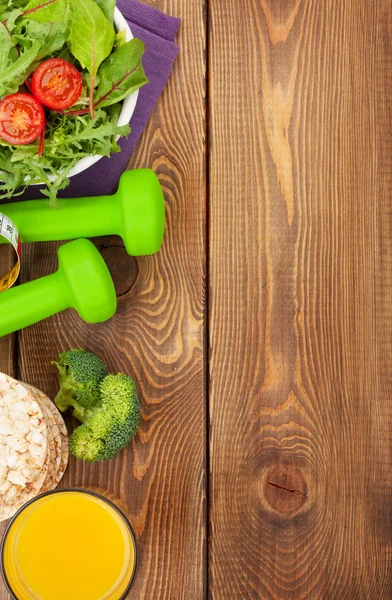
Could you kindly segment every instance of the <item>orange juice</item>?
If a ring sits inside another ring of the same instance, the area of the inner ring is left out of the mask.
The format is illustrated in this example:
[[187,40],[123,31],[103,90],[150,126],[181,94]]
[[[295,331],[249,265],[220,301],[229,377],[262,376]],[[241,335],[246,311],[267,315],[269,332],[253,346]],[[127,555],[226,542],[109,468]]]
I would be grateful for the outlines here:
[[136,563],[136,547],[133,533],[127,520],[117,508],[100,496],[79,490],[60,490],[39,497],[27,505],[14,517],[4,537],[2,551],[3,574],[10,591],[16,600],[120,600],[128,589],[134,575]]

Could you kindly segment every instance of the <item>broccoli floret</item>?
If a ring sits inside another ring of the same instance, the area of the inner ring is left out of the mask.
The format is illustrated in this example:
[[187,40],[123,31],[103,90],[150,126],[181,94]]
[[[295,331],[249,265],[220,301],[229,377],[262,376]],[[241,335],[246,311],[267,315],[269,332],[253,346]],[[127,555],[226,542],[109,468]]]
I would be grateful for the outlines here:
[[87,409],[84,413],[78,417],[83,424],[75,429],[70,438],[70,451],[76,458],[92,462],[102,460],[108,460],[114,458],[119,451],[128,445],[137,432],[140,418],[140,411],[139,402],[136,395],[136,387],[134,382],[124,374],[120,373],[116,375],[106,375],[100,386],[100,404]]
[[107,369],[102,359],[95,355],[82,349],[70,349],[72,350],[60,354],[58,362],[54,362],[59,371],[60,377],[60,389],[55,399],[55,403],[60,410],[64,412],[70,407],[74,408],[73,414],[77,418],[83,417],[87,409],[95,406],[100,403],[100,392],[99,387],[104,378],[107,374]]
[[104,444],[101,440],[96,438],[88,426],[84,424],[82,424],[75,429],[69,439],[69,447],[70,453],[76,457],[90,462],[94,462],[99,454],[103,452],[104,448]]

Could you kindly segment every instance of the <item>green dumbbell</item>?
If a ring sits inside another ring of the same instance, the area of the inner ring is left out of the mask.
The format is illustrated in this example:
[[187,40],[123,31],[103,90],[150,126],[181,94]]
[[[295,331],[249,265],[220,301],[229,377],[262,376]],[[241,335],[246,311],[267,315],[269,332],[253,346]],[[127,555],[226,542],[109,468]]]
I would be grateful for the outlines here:
[[22,242],[56,241],[107,235],[120,235],[123,239],[127,252],[134,256],[153,254],[160,249],[164,235],[165,207],[163,193],[158,179],[154,172],[148,169],[127,171],[121,176],[118,191],[112,196],[91,197],[59,200],[59,211],[48,208],[47,200],[23,201],[1,206],[0,210],[13,221],[18,229]]
[[57,313],[69,308],[74,308],[84,320],[90,323],[96,323],[106,321],[114,315],[117,305],[117,300],[113,282],[106,265],[99,252],[89,240],[79,239],[59,247],[58,255],[59,267],[57,271],[50,275],[21,285],[0,294],[0,337],[23,328]]

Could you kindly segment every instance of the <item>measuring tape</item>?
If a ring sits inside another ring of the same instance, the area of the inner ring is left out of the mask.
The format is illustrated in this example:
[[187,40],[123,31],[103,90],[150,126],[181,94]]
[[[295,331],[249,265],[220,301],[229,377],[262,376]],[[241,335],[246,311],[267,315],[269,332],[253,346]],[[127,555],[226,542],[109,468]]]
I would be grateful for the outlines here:
[[0,275],[0,292],[8,290],[15,282],[19,276],[21,255],[21,243],[19,233],[15,225],[7,216],[0,212],[0,236],[6,239],[14,248],[16,256],[16,262],[9,272],[4,275]]

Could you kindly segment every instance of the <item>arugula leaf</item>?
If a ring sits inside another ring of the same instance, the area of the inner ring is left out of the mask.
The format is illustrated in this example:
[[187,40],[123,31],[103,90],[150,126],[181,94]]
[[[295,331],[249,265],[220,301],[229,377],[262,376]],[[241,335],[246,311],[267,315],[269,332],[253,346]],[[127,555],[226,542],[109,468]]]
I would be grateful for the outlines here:
[[7,16],[5,20],[6,22],[6,26],[9,32],[12,33],[15,26],[15,23],[17,19],[18,19],[22,12],[21,8],[13,10],[11,12],[7,14]]
[[10,35],[5,26],[0,23],[0,73],[10,62],[10,50],[15,46]]
[[23,25],[21,28],[21,33],[15,33],[12,38],[22,47],[32,39],[39,41],[41,46],[34,62],[40,61],[57,51],[62,49],[68,38],[69,32],[68,20],[64,14],[64,22],[52,22],[48,23],[44,22],[40,22],[33,19],[27,21],[23,21]]
[[146,84],[148,80],[145,74],[142,63],[142,57],[144,53],[144,45],[142,41],[138,39],[132,39],[114,52],[103,62],[99,71],[100,83],[94,98],[94,105],[102,108],[119,102],[136,90]]
[[63,47],[67,40],[69,34],[69,30],[68,23],[50,23],[44,24],[49,26],[46,33],[42,39],[42,45],[40,50],[36,58],[37,61],[40,61],[49,56]]
[[31,17],[40,22],[64,22],[64,16],[67,12],[69,4],[69,0],[30,0],[28,4],[24,8],[22,16],[27,17]]
[[71,0],[74,11],[71,24],[70,41],[71,51],[85,69],[86,67],[90,74],[90,113],[92,118],[94,114],[93,101],[95,83],[95,77],[98,69],[103,60],[109,55],[113,47],[115,36],[114,28],[105,16],[94,0]]
[[110,22],[112,25],[114,22],[114,12],[116,4],[116,0],[95,0],[96,4],[100,7],[105,16]]
[[22,51],[19,57],[16,61],[11,63],[0,71],[0,97],[17,92],[20,85],[22,85],[26,78],[29,68],[36,58],[40,49],[40,43],[38,40],[34,40],[30,48]]

